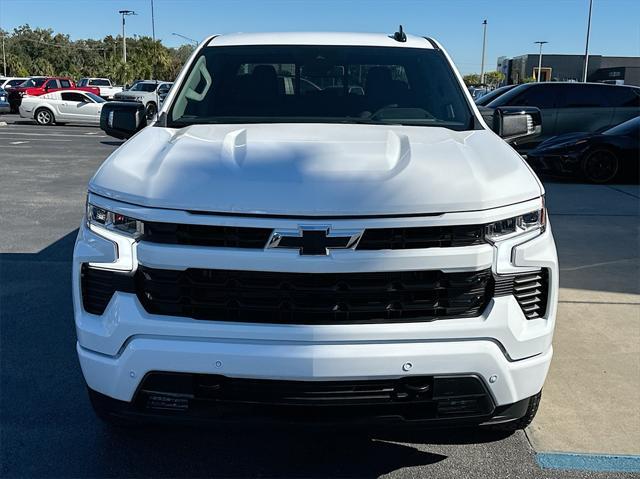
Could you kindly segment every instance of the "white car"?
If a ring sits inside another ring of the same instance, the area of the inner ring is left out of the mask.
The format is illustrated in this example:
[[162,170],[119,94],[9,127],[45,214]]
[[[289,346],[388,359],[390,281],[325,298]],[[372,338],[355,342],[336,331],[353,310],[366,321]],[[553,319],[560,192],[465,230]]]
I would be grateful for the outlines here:
[[54,123],[80,123],[99,124],[101,111],[106,100],[90,92],[75,90],[62,90],[38,96],[23,96],[19,109],[20,117],[34,120],[41,125],[50,125]]
[[155,116],[158,110],[158,105],[161,105],[163,100],[169,91],[173,83],[153,80],[146,80],[137,82],[129,89],[118,93],[114,95],[114,100],[121,101],[133,101],[143,103],[147,117],[151,119]]
[[[106,103],[103,112],[103,131],[120,138],[132,137],[110,155],[90,181],[86,208],[73,253],[73,296],[78,356],[95,411],[108,421],[144,417],[227,420],[290,419],[306,422],[402,422],[423,427],[442,423],[492,425],[510,429],[523,428],[534,418],[550,363],[558,297],[558,263],[541,183],[519,154],[505,141],[540,134],[540,111],[530,107],[501,108],[492,113],[491,129],[479,112],[445,50],[434,40],[398,32],[392,35],[355,33],[268,33],[223,35],[206,38],[185,66],[154,122],[149,127],[140,103]],[[293,88],[286,92],[277,78],[293,76]],[[300,88],[305,81],[318,85],[317,89]]]
[[119,92],[124,91],[122,86],[113,86],[111,80],[107,78],[81,78],[77,84],[77,86],[82,87],[95,87],[99,88],[101,97],[108,100],[113,98]]

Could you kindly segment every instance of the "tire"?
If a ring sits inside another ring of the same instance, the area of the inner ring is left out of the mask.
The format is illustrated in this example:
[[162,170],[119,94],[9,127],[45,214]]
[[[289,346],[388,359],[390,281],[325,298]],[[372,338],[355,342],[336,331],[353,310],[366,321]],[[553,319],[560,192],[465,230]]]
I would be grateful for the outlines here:
[[504,423],[488,426],[490,430],[502,432],[513,432],[524,429],[531,424],[537,413],[541,399],[542,391],[539,392],[539,393],[531,397],[526,411],[525,415],[516,420]]
[[148,120],[152,120],[155,115],[157,112],[157,107],[155,102],[149,102],[146,107],[145,111],[147,119]]
[[48,126],[54,124],[55,120],[53,113],[47,108],[39,108],[34,115],[35,120],[39,125]]
[[581,168],[583,176],[586,180],[592,183],[601,184],[607,183],[611,181],[618,175],[620,168],[620,163],[618,158],[615,153],[608,149],[601,148],[587,153],[581,162]]

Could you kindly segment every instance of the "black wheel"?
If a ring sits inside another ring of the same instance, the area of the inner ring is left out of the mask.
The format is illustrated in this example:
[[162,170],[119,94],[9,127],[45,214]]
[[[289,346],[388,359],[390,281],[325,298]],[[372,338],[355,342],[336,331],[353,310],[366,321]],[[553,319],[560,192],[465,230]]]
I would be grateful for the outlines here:
[[514,432],[518,430],[524,429],[531,424],[536,415],[540,402],[542,394],[542,391],[531,397],[525,414],[517,420],[489,426],[490,429],[495,431],[510,432]]
[[157,112],[157,107],[155,103],[153,102],[149,102],[146,107],[146,116],[148,120],[153,120],[153,119]]
[[36,121],[39,125],[52,125],[55,121],[53,113],[49,109],[45,108],[39,108],[35,113],[34,117]]
[[585,179],[593,183],[606,183],[611,181],[617,176],[619,169],[619,159],[612,151],[605,149],[598,149],[591,152],[587,153],[581,163],[582,172]]

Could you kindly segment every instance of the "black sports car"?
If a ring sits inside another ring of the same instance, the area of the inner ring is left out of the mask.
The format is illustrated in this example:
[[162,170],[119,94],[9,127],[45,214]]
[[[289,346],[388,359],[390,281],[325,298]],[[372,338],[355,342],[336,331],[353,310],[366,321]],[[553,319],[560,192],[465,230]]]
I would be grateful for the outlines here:
[[606,183],[615,180],[626,182],[638,182],[640,158],[640,116],[603,131],[589,133],[572,133],[553,137],[545,141],[529,152],[526,159],[536,171],[565,175],[580,176],[588,181],[595,183]]

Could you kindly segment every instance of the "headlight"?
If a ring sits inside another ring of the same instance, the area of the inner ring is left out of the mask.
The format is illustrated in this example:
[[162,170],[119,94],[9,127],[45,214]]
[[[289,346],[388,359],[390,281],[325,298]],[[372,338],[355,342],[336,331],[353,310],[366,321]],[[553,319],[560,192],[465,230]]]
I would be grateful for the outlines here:
[[492,243],[511,238],[534,231],[538,230],[540,235],[544,232],[546,227],[546,210],[543,205],[542,208],[525,214],[495,222],[487,225],[485,231],[485,238]]
[[87,220],[90,225],[94,225],[121,234],[128,236],[135,239],[141,236],[144,232],[144,224],[143,222],[121,214],[112,212],[100,207],[87,203]]
[[134,245],[143,232],[144,228],[143,222],[137,220],[118,213],[112,212],[100,207],[91,204],[87,202],[87,222],[88,226],[93,232],[114,243],[116,256],[114,261],[108,262],[89,262],[90,267],[101,269],[124,271],[133,271],[136,265],[136,261],[134,251]]

